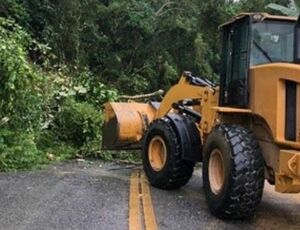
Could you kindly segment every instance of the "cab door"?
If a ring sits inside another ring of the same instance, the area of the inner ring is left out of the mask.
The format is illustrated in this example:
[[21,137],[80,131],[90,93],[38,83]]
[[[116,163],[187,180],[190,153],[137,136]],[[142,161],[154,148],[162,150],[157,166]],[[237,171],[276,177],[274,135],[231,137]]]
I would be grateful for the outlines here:
[[245,17],[239,20],[238,20],[233,23],[223,27],[223,45],[222,60],[221,83],[220,104],[221,106],[244,107],[248,107],[248,83],[250,40],[250,21],[249,17]]

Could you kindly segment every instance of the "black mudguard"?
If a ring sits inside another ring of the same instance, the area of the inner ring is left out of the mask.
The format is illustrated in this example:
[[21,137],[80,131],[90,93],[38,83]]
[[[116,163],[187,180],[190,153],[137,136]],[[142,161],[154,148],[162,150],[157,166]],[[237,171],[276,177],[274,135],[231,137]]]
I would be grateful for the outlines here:
[[202,145],[201,140],[200,133],[196,125],[191,119],[186,116],[180,114],[172,113],[171,113],[166,116],[171,120],[172,124],[172,125],[176,132],[181,142],[182,150],[182,156],[184,160],[197,161],[202,161]]

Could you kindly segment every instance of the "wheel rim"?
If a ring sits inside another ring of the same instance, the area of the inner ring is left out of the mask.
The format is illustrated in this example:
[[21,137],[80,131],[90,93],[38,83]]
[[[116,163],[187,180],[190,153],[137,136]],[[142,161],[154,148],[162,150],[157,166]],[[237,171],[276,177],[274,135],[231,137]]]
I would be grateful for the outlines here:
[[151,166],[155,171],[159,171],[165,166],[167,155],[167,151],[165,143],[163,139],[159,136],[156,136],[152,138],[149,144],[148,152],[149,154],[149,161]]
[[211,153],[209,160],[209,179],[210,187],[213,193],[217,195],[219,194],[222,189],[224,185],[225,177],[225,170],[223,158],[221,151],[218,149],[214,149]]

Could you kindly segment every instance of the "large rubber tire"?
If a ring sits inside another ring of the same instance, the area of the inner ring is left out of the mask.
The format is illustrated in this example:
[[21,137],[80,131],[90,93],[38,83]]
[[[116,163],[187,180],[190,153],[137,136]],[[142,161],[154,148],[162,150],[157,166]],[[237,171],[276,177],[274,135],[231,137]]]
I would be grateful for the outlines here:
[[[158,188],[163,189],[175,189],[180,187],[186,184],[192,176],[195,163],[191,161],[183,160],[182,157],[182,149],[180,145],[180,141],[173,127],[169,118],[165,117],[164,118],[154,121],[150,126],[145,137],[143,147],[143,167],[146,175],[151,185]],[[161,145],[165,147],[166,151],[164,163],[160,167],[154,168],[152,162],[150,162],[150,154],[149,149],[151,149],[150,145],[153,140],[159,140],[164,143]]]
[[[212,213],[217,217],[223,219],[240,219],[252,216],[260,203],[264,186],[264,161],[259,144],[254,135],[251,131],[243,127],[235,125],[222,125],[215,128],[208,137],[204,149],[203,172],[203,184],[207,202]],[[217,171],[218,159],[222,160],[221,166]],[[224,176],[217,177],[218,174],[222,175],[223,171]],[[222,184],[218,184],[221,180]]]

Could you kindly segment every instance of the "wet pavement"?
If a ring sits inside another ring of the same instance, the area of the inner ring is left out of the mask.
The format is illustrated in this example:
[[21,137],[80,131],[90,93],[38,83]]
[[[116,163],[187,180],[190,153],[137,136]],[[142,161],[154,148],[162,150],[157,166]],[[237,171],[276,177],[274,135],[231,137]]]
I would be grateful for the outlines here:
[[[97,161],[95,162],[70,162],[47,167],[47,169],[32,172],[0,173],[0,229],[7,230],[32,229],[36,230],[49,229],[85,229],[89,230],[98,229],[128,229],[129,197],[130,176],[132,171],[137,166],[119,165]],[[180,189],[173,191],[164,191],[150,187],[151,196],[158,229],[282,229],[300,229],[300,194],[281,194],[274,192],[274,188],[266,183],[264,194],[261,205],[253,218],[241,221],[225,221],[217,219],[211,215],[206,204],[202,186],[201,171],[199,166],[189,183]]]

